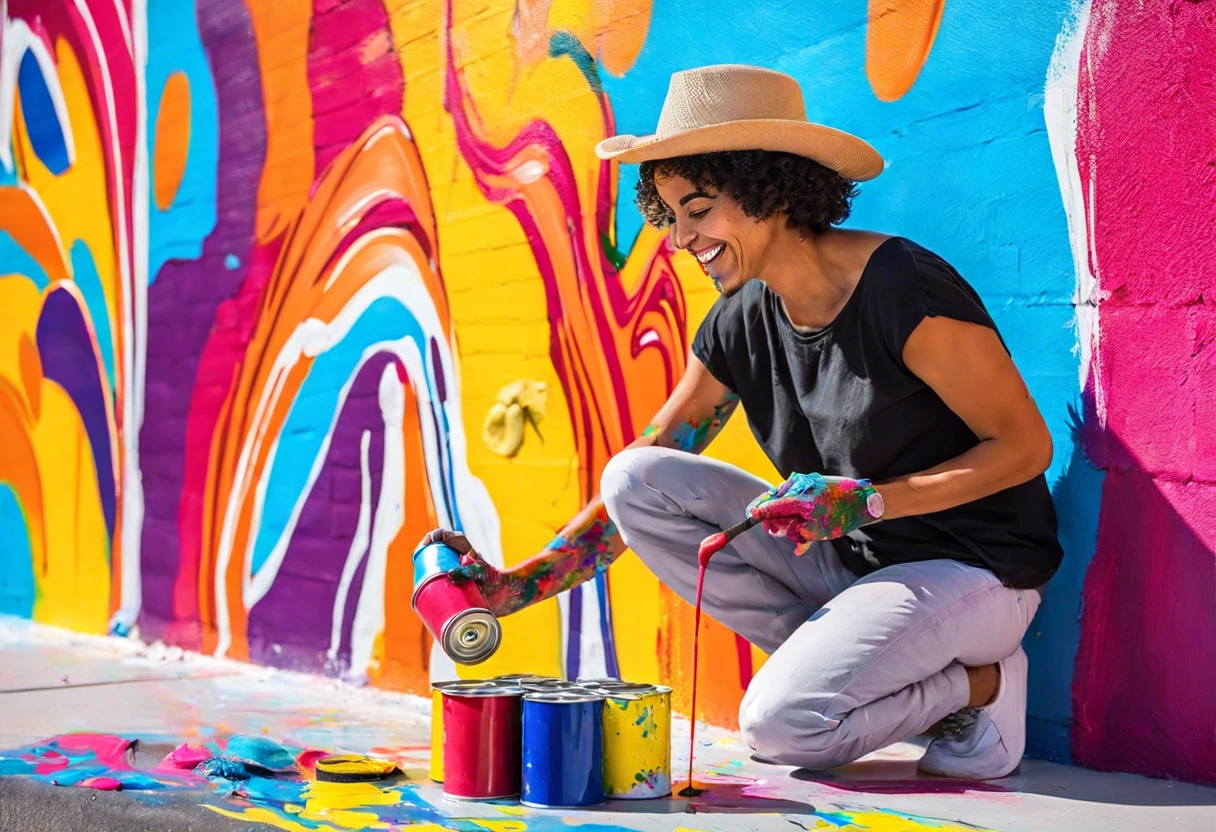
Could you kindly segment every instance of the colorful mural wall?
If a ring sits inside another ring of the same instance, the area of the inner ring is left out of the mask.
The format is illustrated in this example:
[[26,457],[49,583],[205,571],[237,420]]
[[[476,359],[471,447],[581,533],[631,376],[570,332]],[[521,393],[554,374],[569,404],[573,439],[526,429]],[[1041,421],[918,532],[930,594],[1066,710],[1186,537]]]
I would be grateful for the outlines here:
[[[131,0],[0,0],[0,611],[89,632],[137,635],[219,655],[421,691],[428,679],[455,674],[409,609],[412,546],[433,525],[460,526],[492,562],[511,565],[537,551],[595,491],[603,464],[643,426],[682,372],[688,340],[715,296],[695,263],[642,224],[630,201],[636,171],[596,160],[594,142],[613,133],[652,128],[672,71],[710,62],[754,62],[796,75],[813,117],[867,137],[889,161],[888,172],[862,189],[851,224],[904,234],[950,258],[984,295],[1053,431],[1057,456],[1050,472],[1067,558],[1026,641],[1032,657],[1031,751],[1102,767],[1216,782],[1216,511],[1216,448],[1204,428],[1213,412],[1214,288],[1203,254],[1216,221],[1216,166],[1211,149],[1216,5],[1179,0],[1161,4],[880,0],[819,4],[707,4],[681,0],[387,0]],[[685,696],[692,614],[628,554],[600,581],[505,621],[505,644],[483,673],[511,670],[669,680]],[[762,654],[711,622],[702,717],[726,725]],[[770,477],[772,473],[738,419],[711,452]]]

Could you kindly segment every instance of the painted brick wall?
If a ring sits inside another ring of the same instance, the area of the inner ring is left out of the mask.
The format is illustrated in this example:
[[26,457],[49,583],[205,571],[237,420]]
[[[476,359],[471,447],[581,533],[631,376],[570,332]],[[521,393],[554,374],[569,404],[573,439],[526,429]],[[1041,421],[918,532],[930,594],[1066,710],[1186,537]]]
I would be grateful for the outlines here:
[[[1205,257],[1216,227],[1216,153],[1213,149],[1213,3],[1001,2],[694,3],[689,0],[313,0],[207,0],[121,4],[10,0],[0,28],[0,534],[0,611],[91,632],[133,633],[199,650],[415,690],[452,671],[408,607],[413,543],[432,525],[461,525],[493,562],[512,564],[538,550],[594,491],[602,465],[644,425],[682,370],[688,341],[714,297],[697,267],[642,224],[630,201],[636,171],[599,163],[591,149],[604,135],[652,129],[672,71],[709,62],[746,62],[786,71],[802,83],[810,116],[866,137],[890,162],[886,173],[863,187],[850,224],[906,235],[948,258],[981,292],[1051,426],[1057,455],[1049,474],[1067,556],[1029,635],[1031,752],[1090,765],[1216,782],[1216,544],[1212,403],[1213,279]],[[505,621],[506,644],[485,671],[608,672],[685,684],[691,614],[630,555],[598,583]],[[761,654],[711,623],[705,718],[727,725]],[[739,419],[711,452],[771,477]],[[517,430],[523,408],[540,422]]]

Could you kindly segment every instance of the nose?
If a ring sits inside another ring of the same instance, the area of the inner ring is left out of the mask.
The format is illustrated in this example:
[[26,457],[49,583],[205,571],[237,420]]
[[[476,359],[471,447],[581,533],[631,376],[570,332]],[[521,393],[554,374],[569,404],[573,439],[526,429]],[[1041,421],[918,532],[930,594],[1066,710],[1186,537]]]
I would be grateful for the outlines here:
[[687,225],[682,225],[678,218],[671,222],[668,228],[669,232],[669,241],[675,248],[682,249],[688,249],[693,239],[695,239],[695,232],[688,228]]

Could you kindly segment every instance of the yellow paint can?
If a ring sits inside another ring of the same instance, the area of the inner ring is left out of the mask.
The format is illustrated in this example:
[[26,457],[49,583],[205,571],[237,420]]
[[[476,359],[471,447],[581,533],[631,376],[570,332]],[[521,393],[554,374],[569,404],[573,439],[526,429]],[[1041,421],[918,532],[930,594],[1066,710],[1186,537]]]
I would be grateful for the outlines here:
[[431,684],[432,696],[431,735],[431,749],[429,769],[429,776],[432,781],[439,783],[443,782],[444,763],[443,754],[444,737],[443,720],[443,707],[442,690],[450,686],[455,682],[437,682]]
[[671,793],[671,688],[664,686],[618,683],[609,687],[600,687],[596,691],[605,697],[603,712],[603,772],[605,793],[611,799],[644,799],[665,797]]

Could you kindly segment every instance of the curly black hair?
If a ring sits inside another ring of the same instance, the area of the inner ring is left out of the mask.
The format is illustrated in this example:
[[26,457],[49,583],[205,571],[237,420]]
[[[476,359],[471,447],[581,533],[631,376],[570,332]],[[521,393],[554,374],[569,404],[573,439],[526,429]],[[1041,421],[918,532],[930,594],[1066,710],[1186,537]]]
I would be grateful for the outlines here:
[[655,177],[680,176],[698,187],[724,193],[738,203],[746,215],[757,220],[765,220],[779,213],[785,214],[789,228],[803,232],[820,233],[848,218],[857,189],[857,184],[814,160],[790,153],[759,150],[724,151],[643,162],[640,166],[636,203],[648,223],[657,228],[664,228],[673,218],[670,210],[660,197],[655,185]]

